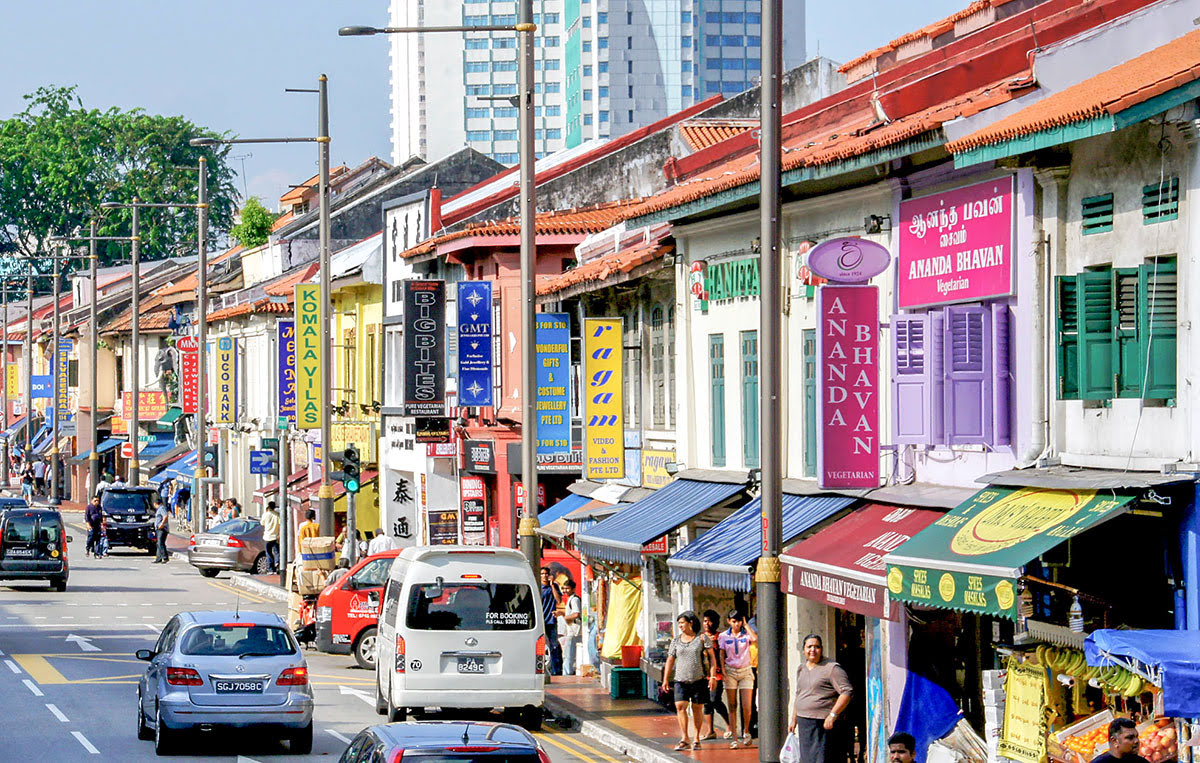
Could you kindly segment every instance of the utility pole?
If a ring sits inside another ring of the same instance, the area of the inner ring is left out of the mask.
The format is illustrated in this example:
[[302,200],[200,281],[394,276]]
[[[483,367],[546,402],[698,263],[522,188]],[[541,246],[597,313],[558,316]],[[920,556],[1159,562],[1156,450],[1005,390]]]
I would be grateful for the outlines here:
[[0,485],[6,488],[10,486],[10,466],[8,437],[7,432],[10,426],[9,415],[10,408],[8,372],[9,366],[9,334],[8,311],[8,285],[6,280],[2,286],[3,291],[0,297],[2,301],[3,323],[3,419],[4,436],[0,438]]
[[318,84],[319,116],[317,141],[319,145],[319,228],[321,324],[324,350],[321,355],[322,394],[323,402],[321,417],[322,481],[319,491],[319,503],[318,522],[323,535],[334,535],[334,490],[331,480],[330,453],[332,449],[332,357],[334,350],[331,326],[331,262],[329,192],[330,148],[327,76],[321,73]]
[[62,380],[59,373],[60,337],[60,256],[55,256],[53,260],[53,279],[52,292],[54,301],[52,314],[53,326],[51,342],[50,367],[53,383],[52,387],[54,396],[49,409],[53,413],[50,452],[50,488],[49,505],[61,505],[59,436],[61,415],[64,411],[59,407],[61,396],[65,396],[65,390],[61,389]]
[[132,370],[130,375],[132,388],[131,401],[131,416],[129,428],[129,438],[133,445],[133,455],[129,462],[127,483],[135,487],[140,484],[139,466],[140,432],[139,406],[140,402],[140,250],[139,225],[139,200],[135,197],[132,202],[131,245],[132,256],[131,275],[132,284],[131,361]]
[[[99,419],[98,402],[98,372],[97,368],[98,350],[98,286],[97,282],[98,274],[96,243],[96,221],[92,219],[89,225],[89,265],[90,287],[89,322],[90,361],[89,365],[91,444],[89,456],[89,470],[91,491],[95,490],[100,481],[100,464],[98,451]],[[90,496],[85,497],[90,501]]]
[[30,262],[30,270],[27,274],[27,305],[26,338],[25,344],[27,368],[27,407],[26,424],[24,434],[25,443],[23,460],[27,463],[31,461],[31,448],[33,417],[33,352],[32,345],[33,323],[33,306],[34,294],[32,264]]
[[277,461],[279,472],[278,509],[280,514],[279,533],[279,554],[280,586],[286,590],[287,585],[286,572],[290,558],[290,545],[293,535],[290,525],[291,512],[287,502],[290,447],[288,440],[288,431],[286,427],[280,432],[278,457]]
[[193,507],[193,530],[198,533],[205,532],[207,521],[207,504],[204,493],[206,470],[201,456],[208,437],[207,414],[207,269],[207,234],[208,218],[207,161],[205,157],[200,157],[198,175],[198,259],[197,282],[197,340],[198,346],[197,369],[197,411],[195,415],[197,444],[197,459],[194,469],[194,478],[191,502]]
[[756,572],[760,691],[759,761],[777,763],[788,723],[787,683],[783,642],[786,633],[780,577],[780,556],[782,544],[782,468],[781,359],[784,352],[782,336],[782,261],[781,238],[781,152],[782,0],[762,0],[762,43],[760,107],[761,126],[760,263],[762,282],[760,305],[761,334],[759,343],[761,428],[760,449],[763,550]]

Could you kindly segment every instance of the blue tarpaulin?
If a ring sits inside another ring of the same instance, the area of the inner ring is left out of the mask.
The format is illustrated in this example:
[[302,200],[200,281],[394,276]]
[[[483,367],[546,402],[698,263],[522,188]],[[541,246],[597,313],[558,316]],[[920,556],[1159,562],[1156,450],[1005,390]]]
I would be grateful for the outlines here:
[[1200,718],[1200,635],[1196,631],[1100,629],[1089,634],[1085,641],[1085,653],[1088,665],[1102,667],[1115,665],[1126,668],[1161,687],[1165,714],[1173,717]]
[[18,433],[22,431],[27,421],[27,417],[22,417],[11,426],[3,432],[3,437],[11,442],[15,439]]
[[193,477],[198,455],[196,450],[192,450],[149,479],[148,483],[155,487],[170,479],[182,479],[186,481],[191,481]]
[[47,449],[52,439],[52,428],[48,425],[43,425],[31,441],[31,450],[33,454],[40,454]]
[[[667,559],[672,580],[699,585],[747,592],[751,590],[750,565],[761,556],[762,542],[761,499],[756,498]],[[785,545],[801,534],[853,503],[855,499],[842,496],[801,496],[784,494],[782,531]]]
[[914,737],[917,746],[913,756],[918,763],[923,763],[927,758],[928,747],[933,742],[949,734],[964,716],[948,692],[934,681],[916,672],[908,671],[907,676],[893,733],[906,732]]
[[154,439],[146,442],[138,455],[139,462],[144,462],[166,453],[176,445],[173,434],[159,433]]
[[540,525],[544,526],[562,517],[589,502],[590,498],[572,493],[544,511],[539,514],[538,519]]

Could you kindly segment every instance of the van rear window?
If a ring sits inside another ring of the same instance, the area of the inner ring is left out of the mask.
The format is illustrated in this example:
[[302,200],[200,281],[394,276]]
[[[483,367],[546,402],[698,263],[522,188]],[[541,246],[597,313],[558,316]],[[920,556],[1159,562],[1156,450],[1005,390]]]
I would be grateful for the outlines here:
[[406,621],[407,628],[411,630],[442,631],[526,631],[537,627],[537,617],[531,587],[524,584],[494,584],[432,583],[413,585],[409,598]]
[[4,538],[5,542],[32,543],[35,538],[35,528],[36,518],[32,515],[22,515],[14,513],[9,516],[5,527]]

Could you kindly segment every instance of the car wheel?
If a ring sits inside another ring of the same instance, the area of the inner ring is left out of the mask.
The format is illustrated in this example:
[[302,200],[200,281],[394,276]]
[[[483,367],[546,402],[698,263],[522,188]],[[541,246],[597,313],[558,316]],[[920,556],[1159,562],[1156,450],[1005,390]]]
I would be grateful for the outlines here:
[[257,556],[253,564],[252,573],[256,575],[265,575],[271,572],[269,561],[264,553]]
[[219,574],[220,570],[215,568],[198,568],[200,573],[207,578],[215,578]]
[[383,696],[379,680],[378,673],[377,674],[376,684],[375,707],[376,713],[379,715],[384,715],[388,712],[387,701]]
[[163,756],[172,754],[175,742],[176,732],[168,729],[162,719],[161,709],[156,708],[156,726],[154,734],[155,751],[156,755]]
[[389,723],[396,722],[402,722],[407,720],[407,708],[398,708],[393,705],[390,695],[386,704],[386,718]]
[[541,731],[543,714],[542,707],[530,706],[522,707],[518,714],[519,724],[527,730],[531,732]]
[[374,670],[376,662],[377,638],[377,627],[368,627],[361,632],[355,644],[353,653],[358,666],[367,670]]
[[64,576],[59,578],[55,578],[50,581],[54,590],[58,592],[65,592],[67,587],[67,580]]
[[289,735],[290,752],[293,754],[307,754],[311,753],[313,745],[313,722],[311,721],[303,728],[296,731]]
[[154,738],[154,732],[146,725],[144,712],[142,702],[142,697],[140,689],[137,696],[137,739],[144,741],[150,740]]

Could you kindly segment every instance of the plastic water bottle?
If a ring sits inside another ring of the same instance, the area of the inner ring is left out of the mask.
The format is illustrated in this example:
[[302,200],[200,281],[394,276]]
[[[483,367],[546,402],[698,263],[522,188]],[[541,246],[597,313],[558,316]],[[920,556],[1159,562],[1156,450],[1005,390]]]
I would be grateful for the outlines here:
[[1069,627],[1071,631],[1079,633],[1084,632],[1084,625],[1082,609],[1078,598],[1076,595],[1069,610]]

